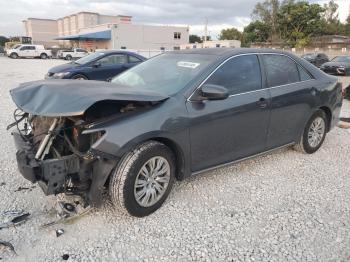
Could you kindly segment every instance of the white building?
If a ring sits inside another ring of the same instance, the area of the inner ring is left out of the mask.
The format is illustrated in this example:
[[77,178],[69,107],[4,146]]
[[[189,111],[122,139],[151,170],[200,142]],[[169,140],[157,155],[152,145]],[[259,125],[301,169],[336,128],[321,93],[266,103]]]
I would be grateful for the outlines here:
[[29,18],[23,22],[25,26],[27,36],[32,37],[33,44],[42,44],[48,46],[58,45],[83,47],[89,50],[102,49],[114,49],[157,50],[169,50],[180,49],[181,45],[188,43],[189,39],[189,31],[188,27],[165,26],[157,26],[133,24],[131,16],[111,16],[88,12],[82,12],[74,14],[55,20],[47,19]]

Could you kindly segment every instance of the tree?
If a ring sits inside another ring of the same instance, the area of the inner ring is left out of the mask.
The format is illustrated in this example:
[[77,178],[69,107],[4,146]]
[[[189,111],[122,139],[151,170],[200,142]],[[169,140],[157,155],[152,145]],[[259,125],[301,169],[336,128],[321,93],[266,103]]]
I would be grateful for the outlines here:
[[338,14],[338,4],[333,1],[335,0],[331,0],[328,4],[324,4],[324,6],[323,6],[325,10],[324,15],[324,34],[332,35],[335,34],[345,34],[345,25],[342,24],[339,19]]
[[219,36],[219,40],[241,40],[242,34],[240,31],[235,28],[229,28],[227,29],[222,29],[220,34]]
[[337,20],[339,21],[338,15],[337,11],[339,6],[338,4],[333,1],[335,0],[331,0],[328,4],[324,4],[323,8],[324,6],[324,10],[325,8],[324,16],[326,20],[328,24],[329,23],[333,22]]
[[7,41],[8,43],[9,39],[8,38],[4,36],[0,36],[0,46],[4,46]]
[[269,27],[269,37],[271,41],[273,41],[278,38],[278,32],[277,34],[278,24],[278,14],[281,7],[280,1],[276,0],[265,0],[264,2],[256,4],[252,13],[252,18],[261,22],[266,26]]
[[350,7],[349,10],[349,14],[346,20],[346,25],[345,23],[344,30],[346,35],[350,36]]
[[259,21],[256,21],[252,22],[247,26],[244,29],[242,37],[242,46],[245,47],[249,47],[251,43],[258,42],[265,42],[268,40],[270,31],[269,30],[269,26],[268,26],[264,23]]
[[302,1],[298,2],[291,1],[282,6],[278,14],[278,20],[277,20],[281,36],[289,46],[296,47],[303,47],[307,45],[309,41],[309,37],[321,35],[323,32],[323,28],[324,24],[322,21],[323,14],[325,9],[318,4],[310,4],[306,1]]
[[202,38],[200,36],[192,34],[192,35],[189,36],[189,42],[192,43],[202,43]]

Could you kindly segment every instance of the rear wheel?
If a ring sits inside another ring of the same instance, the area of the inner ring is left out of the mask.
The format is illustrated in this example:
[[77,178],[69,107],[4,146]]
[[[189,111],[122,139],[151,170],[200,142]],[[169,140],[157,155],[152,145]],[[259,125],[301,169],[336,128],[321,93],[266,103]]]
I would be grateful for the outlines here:
[[175,178],[175,162],[173,153],[168,147],[163,144],[156,141],[149,141],[140,145],[130,152],[125,155],[120,161],[111,177],[109,187],[109,194],[114,205],[123,212],[126,212],[133,216],[140,217],[147,216],[160,208],[170,192]]
[[324,141],[327,132],[327,128],[328,122],[325,112],[321,110],[317,110],[312,116],[307,123],[301,138],[299,142],[294,148],[304,153],[311,154],[315,152],[320,148]]
[[40,56],[40,59],[47,59],[47,57],[48,57],[46,53],[42,53]]
[[79,74],[72,76],[72,79],[79,80],[88,80],[88,78],[86,76]]
[[66,58],[66,60],[72,60],[72,56],[71,55],[67,55]]
[[18,54],[16,53],[11,53],[10,56],[11,58],[16,59],[18,58]]

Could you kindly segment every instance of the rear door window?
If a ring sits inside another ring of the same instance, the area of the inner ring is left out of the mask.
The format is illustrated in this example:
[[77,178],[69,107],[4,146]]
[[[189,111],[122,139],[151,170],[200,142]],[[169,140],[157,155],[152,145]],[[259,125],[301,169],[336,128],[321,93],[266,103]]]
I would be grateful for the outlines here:
[[127,63],[127,59],[126,55],[120,54],[116,54],[114,55],[110,55],[100,59],[99,62],[100,62],[102,66],[109,66],[114,65],[123,64]]
[[268,54],[263,56],[264,62],[266,70],[268,83],[269,87],[273,87],[283,85],[294,83],[300,81],[299,76],[299,72],[296,64],[293,60],[288,57],[283,55]]
[[261,89],[261,73],[260,68],[259,61],[256,55],[244,55],[242,56],[238,56],[231,59],[226,62],[213,73],[206,82],[206,84],[210,84],[219,85],[224,87],[228,89],[230,95],[233,95],[253,91]]

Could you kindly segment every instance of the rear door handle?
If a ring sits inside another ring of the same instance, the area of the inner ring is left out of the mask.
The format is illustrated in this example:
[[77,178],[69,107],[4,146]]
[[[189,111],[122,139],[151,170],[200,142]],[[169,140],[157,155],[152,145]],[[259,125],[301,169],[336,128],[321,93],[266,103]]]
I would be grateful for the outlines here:
[[267,99],[263,98],[260,98],[257,103],[260,108],[262,109],[267,108],[268,104],[268,103]]

